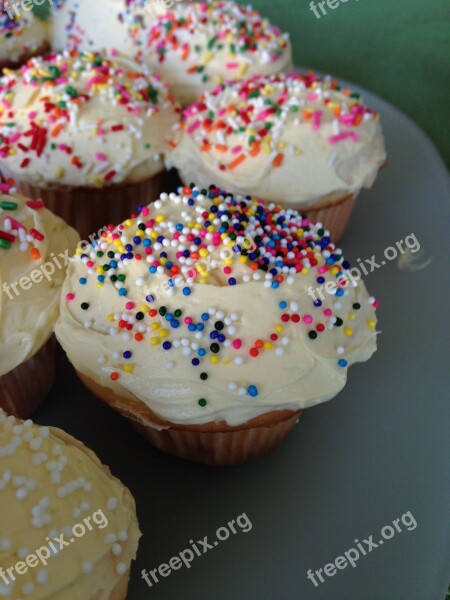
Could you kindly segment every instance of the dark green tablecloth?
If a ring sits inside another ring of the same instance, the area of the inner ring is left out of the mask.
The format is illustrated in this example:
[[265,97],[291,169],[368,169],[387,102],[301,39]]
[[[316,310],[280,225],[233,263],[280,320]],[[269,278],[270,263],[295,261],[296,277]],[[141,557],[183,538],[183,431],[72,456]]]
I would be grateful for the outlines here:
[[450,0],[328,0],[333,9],[324,1],[322,5],[327,14],[323,14],[316,1],[318,19],[310,7],[310,0],[253,0],[253,5],[283,29],[290,32],[296,64],[311,67],[351,81],[369,89],[386,99],[406,113],[424,129],[436,145],[449,166],[450,164]]

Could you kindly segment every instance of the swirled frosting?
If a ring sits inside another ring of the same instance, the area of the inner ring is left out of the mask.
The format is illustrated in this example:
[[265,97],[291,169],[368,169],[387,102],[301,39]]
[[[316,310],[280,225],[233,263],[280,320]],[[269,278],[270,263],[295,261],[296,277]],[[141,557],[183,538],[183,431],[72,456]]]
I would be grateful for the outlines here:
[[10,184],[0,182],[0,376],[9,372],[17,366],[33,356],[53,334],[53,328],[58,315],[61,286],[65,276],[66,264],[74,251],[79,238],[77,233],[62,220],[46,209],[42,201],[29,200],[12,192]]
[[[135,556],[140,535],[133,498],[129,490],[104,467],[94,453],[77,440],[59,429],[34,425],[30,420],[23,422],[0,410],[0,597],[11,599],[27,598],[31,600],[76,600],[92,598],[108,600],[114,587],[127,572]],[[46,556],[46,565],[38,559]]]
[[18,8],[19,14],[14,10],[12,2],[6,2],[2,1],[0,4],[0,62],[6,62],[10,63],[19,62],[21,58],[39,49],[48,42],[48,26],[45,22],[38,18],[31,12],[23,13],[20,7]]
[[240,5],[232,1],[190,2],[178,0],[152,0],[148,2],[99,0],[97,10],[103,15],[100,23],[92,19],[91,4],[88,0],[68,0],[62,10],[55,12],[54,30],[57,37],[53,47],[60,48],[69,42],[69,47],[80,49],[116,49],[149,66],[153,72],[160,74],[170,85],[177,100],[186,105],[196,100],[204,90],[211,89],[224,80],[234,80],[258,74],[273,74],[292,69],[292,53],[288,35],[283,33],[252,7]]
[[279,197],[287,205],[304,208],[309,207],[324,197],[332,196],[336,199],[349,194],[355,195],[364,187],[371,187],[386,156],[378,114],[364,105],[358,94],[339,87],[338,83],[330,78],[322,79],[310,72],[306,75],[292,74],[256,78],[246,81],[223,84],[184,111],[181,139],[175,138],[172,144],[174,148],[168,158],[168,164],[177,168],[184,183],[189,184],[192,180],[206,186],[211,180],[235,193],[254,195],[268,201],[276,201]]
[[93,187],[140,182],[163,170],[162,158],[167,147],[166,140],[179,120],[178,109],[165,84],[159,78],[136,70],[136,65],[130,60],[119,56],[107,58],[97,53],[64,53],[31,59],[21,70],[7,72],[0,82],[0,132],[2,136],[0,148],[1,167],[10,176],[41,186],[84,186]]
[[126,220],[94,247],[81,249],[69,267],[61,301],[61,313],[55,332],[77,371],[126,398],[139,398],[162,419],[179,424],[199,424],[224,420],[230,425],[239,425],[259,415],[277,409],[302,409],[329,399],[345,386],[348,365],[368,359],[376,349],[375,299],[370,297],[362,283],[334,286],[333,294],[314,292],[318,286],[340,282],[349,266],[320,224],[312,224],[295,211],[243,197],[234,197],[212,186],[208,190],[188,187],[161,198],[141,211],[139,218]]

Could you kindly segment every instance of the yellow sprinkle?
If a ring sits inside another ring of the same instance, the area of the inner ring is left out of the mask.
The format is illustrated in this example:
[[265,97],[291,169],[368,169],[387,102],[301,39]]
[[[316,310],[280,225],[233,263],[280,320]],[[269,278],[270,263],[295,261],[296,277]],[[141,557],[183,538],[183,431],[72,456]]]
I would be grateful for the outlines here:
[[344,329],[344,331],[345,335],[350,336],[354,335],[353,334],[353,329],[348,327]]
[[107,320],[110,322],[114,322],[115,318],[114,320],[114,314],[110,313],[112,314],[110,314],[107,316]]
[[248,261],[248,257],[246,256],[240,256],[240,259],[239,259],[241,263],[246,263]]
[[158,337],[154,337],[150,338],[150,344],[153,346],[155,346],[160,344],[160,338]]
[[155,221],[158,223],[160,223],[164,221],[164,216],[162,215],[158,215],[155,217]]
[[208,257],[209,253],[207,249],[200,249],[199,253],[202,258]]
[[166,338],[169,334],[168,330],[164,329],[161,329],[159,332],[160,339],[161,338]]
[[213,56],[212,52],[207,52],[203,58],[202,63],[205,65],[210,62],[213,57]]
[[301,273],[305,275],[309,273],[309,269],[307,267],[303,267],[301,271]]
[[373,320],[369,320],[368,323],[367,322],[369,328],[375,328],[376,324],[377,323]]
[[65,172],[63,168],[61,167],[55,171],[55,177],[58,179],[60,179],[64,177]]
[[283,331],[284,329],[282,325],[278,325],[275,327],[275,331],[278,333],[284,332]]
[[244,62],[239,66],[237,73],[239,77],[242,77],[246,72],[248,68],[248,64]]
[[161,324],[157,322],[153,322],[151,325],[151,329],[154,331],[155,331],[161,328]]
[[217,355],[214,355],[210,357],[210,361],[212,364],[216,364],[219,363],[220,359]]
[[330,273],[333,275],[335,275],[339,272],[339,268],[335,266],[330,269]]
[[264,348],[267,350],[273,349],[271,348],[273,347],[271,342],[266,341],[265,343],[264,341]]
[[128,364],[123,367],[123,370],[128,373],[133,373],[135,368],[134,365],[128,365]]
[[354,313],[349,313],[348,315],[348,319],[351,320],[355,320],[356,316],[356,314]]

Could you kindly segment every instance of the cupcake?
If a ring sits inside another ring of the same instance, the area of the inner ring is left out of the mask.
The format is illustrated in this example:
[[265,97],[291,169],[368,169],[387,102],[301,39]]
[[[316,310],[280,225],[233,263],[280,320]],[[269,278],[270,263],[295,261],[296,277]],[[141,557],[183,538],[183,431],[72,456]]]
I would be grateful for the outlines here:
[[48,207],[76,228],[83,237],[93,234],[106,221],[122,220],[136,209],[138,199],[145,204],[158,197],[163,169],[163,157],[166,150],[166,139],[178,124],[180,111],[160,78],[137,71],[131,60],[118,57],[105,58],[101,54],[72,52],[31,59],[26,66],[17,71],[9,71],[0,81],[0,131],[3,141],[0,151],[0,170],[6,176],[15,178],[19,190],[32,198],[44,198]]
[[17,2],[11,2],[0,0],[0,73],[3,68],[17,68],[24,63],[31,57],[46,53],[50,48],[48,40],[48,27],[46,23],[37,17],[31,12],[24,12]]
[[43,400],[54,382],[55,366],[55,347],[53,335],[53,328],[58,314],[61,286],[65,276],[66,265],[75,249],[78,239],[76,232],[45,208],[43,201],[33,201],[16,194],[8,183],[0,181],[0,407],[9,413],[21,417],[29,416]]
[[305,75],[293,73],[287,75],[256,77],[248,81],[222,84],[184,111],[181,137],[173,140],[174,149],[167,158],[168,166],[176,167],[183,182],[188,185],[192,180],[204,186],[212,181],[230,191],[244,195],[250,194],[269,202],[281,200],[285,206],[302,212],[311,220],[321,222],[336,242],[342,236],[348,224],[355,200],[361,189],[373,186],[379,170],[386,160],[385,147],[378,114],[363,104],[358,94],[339,87],[337,82],[329,78],[322,79],[312,73]]
[[169,84],[177,100],[184,105],[192,103],[206,90],[211,90],[224,80],[237,80],[257,74],[270,75],[292,70],[292,53],[288,35],[283,33],[252,7],[240,5],[232,1],[190,2],[155,0],[149,2],[100,0],[97,7],[102,16],[101,23],[92,18],[92,3],[87,0],[67,0],[62,10],[56,11],[53,28],[57,37],[54,47],[59,48],[67,44],[78,49],[116,49],[149,66],[153,72],[160,74]]
[[60,429],[34,425],[30,420],[21,421],[0,411],[0,525],[0,596],[8,598],[26,598],[33,600],[125,600],[131,562],[135,557],[140,535],[133,498],[128,489],[121,484],[87,447]]
[[370,297],[362,283],[349,276],[349,265],[321,226],[312,223],[292,209],[231,195],[211,185],[209,190],[187,187],[169,195],[163,193],[158,201],[144,208],[137,218],[126,220],[90,251],[76,254],[69,267],[61,300],[61,312],[55,333],[82,381],[93,393],[127,417],[150,442],[164,451],[180,457],[212,465],[238,464],[258,457],[275,448],[291,430],[303,410],[333,397],[344,387],[349,365],[369,358],[376,349],[375,299]]

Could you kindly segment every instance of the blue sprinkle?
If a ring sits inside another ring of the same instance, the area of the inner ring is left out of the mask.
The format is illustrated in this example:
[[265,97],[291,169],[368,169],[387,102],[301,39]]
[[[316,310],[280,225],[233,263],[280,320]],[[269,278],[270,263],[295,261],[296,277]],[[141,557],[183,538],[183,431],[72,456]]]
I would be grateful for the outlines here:
[[163,344],[163,348],[166,350],[170,350],[171,346],[172,346],[171,342],[167,341],[166,340]]
[[229,278],[228,283],[232,286],[237,284],[235,283],[237,283],[235,278]]
[[272,288],[277,289],[279,286],[279,282],[277,281],[272,281]]
[[339,287],[336,291],[335,295],[339,297],[344,295],[344,290],[340,288]]
[[121,288],[119,291],[119,295],[122,296],[126,296],[127,294],[127,290],[125,288]]
[[183,295],[188,296],[191,294],[191,289],[189,287],[185,287],[184,289],[183,287]]
[[210,317],[208,313],[204,313],[201,315],[201,319],[204,321],[208,321]]
[[341,367],[346,367],[348,364],[347,360],[343,359],[339,359],[338,361],[338,365]]
[[192,361],[191,361],[194,366],[198,366],[200,364],[200,360],[197,358],[193,358]]
[[198,351],[199,356],[203,357],[204,355],[205,357],[206,352],[207,351],[203,348],[200,348]]
[[247,390],[249,395],[253,397],[254,397],[258,396],[258,392],[259,394],[257,387],[253,385],[250,385]]
[[85,285],[87,283],[87,279],[83,277],[79,279],[79,283],[82,285]]
[[123,358],[128,359],[130,359],[132,356],[132,352],[130,351],[125,351],[123,354]]
[[279,306],[281,309],[285,309],[287,307],[287,303],[285,301],[281,301],[279,304]]
[[200,323],[196,325],[196,329],[199,331],[203,331],[205,326],[204,325],[203,323]]
[[180,326],[180,322],[176,319],[172,319],[170,322],[171,327],[174,328],[178,328]]

